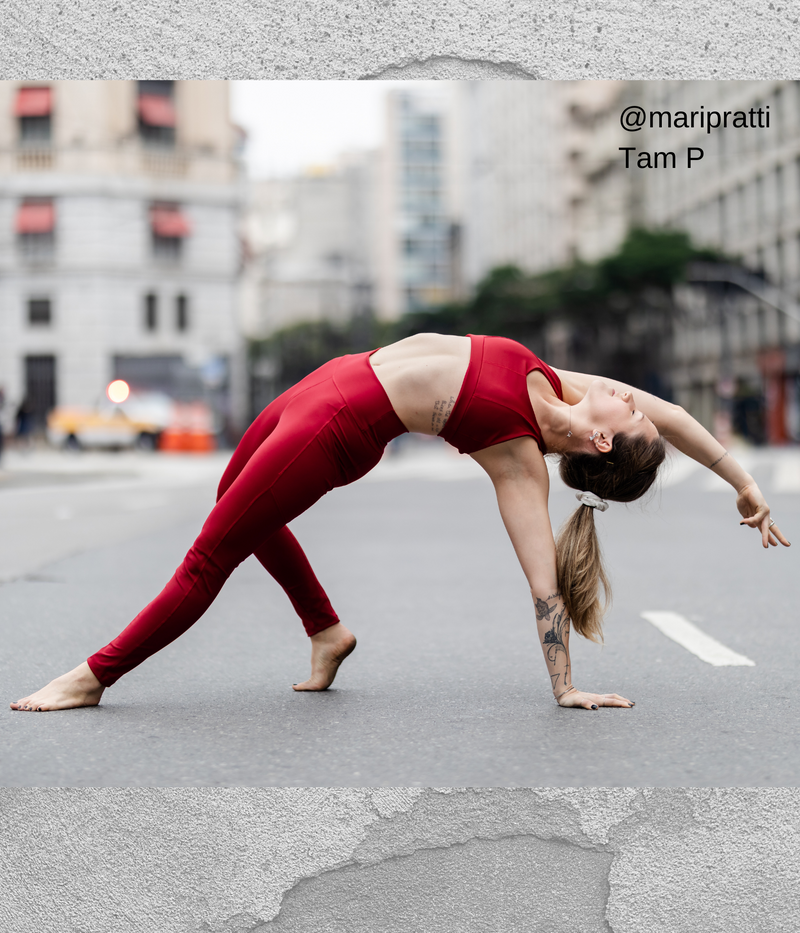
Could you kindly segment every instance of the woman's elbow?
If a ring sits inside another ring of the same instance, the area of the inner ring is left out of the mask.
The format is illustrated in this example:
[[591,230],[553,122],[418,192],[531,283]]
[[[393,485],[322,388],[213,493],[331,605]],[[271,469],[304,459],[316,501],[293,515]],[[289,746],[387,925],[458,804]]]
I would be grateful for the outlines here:
[[551,576],[538,575],[529,581],[529,587],[531,594],[534,599],[547,599],[559,595],[558,590],[558,583],[555,574]]

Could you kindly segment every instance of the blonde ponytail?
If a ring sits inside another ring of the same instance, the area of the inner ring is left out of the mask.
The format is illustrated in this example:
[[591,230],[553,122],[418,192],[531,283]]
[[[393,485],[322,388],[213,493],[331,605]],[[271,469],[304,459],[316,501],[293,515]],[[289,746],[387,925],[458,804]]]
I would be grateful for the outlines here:
[[[611,589],[602,561],[601,551],[595,528],[594,508],[582,503],[562,527],[556,543],[557,577],[560,592],[575,630],[592,641],[602,641],[602,617],[611,602]],[[611,452],[607,454],[565,453],[561,458],[558,470],[565,484],[575,489],[592,493],[602,499],[629,503],[649,491],[666,456],[666,445],[660,437],[652,441],[619,434],[614,437]],[[604,598],[600,599],[601,587]]]
[[[601,550],[594,523],[594,509],[587,505],[580,505],[560,530],[556,543],[557,575],[559,590],[574,628],[580,635],[597,642],[602,642],[602,619],[611,601],[611,588],[603,565]],[[600,599],[601,586],[604,598]]]

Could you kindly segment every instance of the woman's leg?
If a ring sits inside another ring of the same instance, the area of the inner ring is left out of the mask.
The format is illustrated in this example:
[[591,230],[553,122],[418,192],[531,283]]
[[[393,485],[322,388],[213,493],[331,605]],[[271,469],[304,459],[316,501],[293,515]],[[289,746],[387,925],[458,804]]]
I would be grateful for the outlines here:
[[[288,527],[284,526],[267,539],[254,551],[254,555],[284,590],[301,620],[310,638],[340,621],[298,541]],[[296,393],[292,389],[266,407],[245,433],[231,458],[219,484],[217,495],[217,502],[238,476],[256,451],[277,426],[284,409]]]
[[[328,363],[284,395],[263,422],[269,434],[259,445],[257,433],[249,434],[230,469],[235,476],[210,515],[192,549],[164,590],[112,643],[71,672],[11,706],[17,709],[60,709],[97,703],[106,685],[181,634],[204,612],[234,568],[247,556],[266,547],[272,554],[270,539],[332,487],[352,482],[370,470],[380,459],[385,443],[405,430],[369,366],[368,353]],[[342,626],[339,622],[312,636],[312,668],[317,661],[333,673],[347,651],[331,658],[330,642]],[[322,690],[327,683],[315,682],[309,681],[296,687]]]
[[173,577],[162,591],[115,640],[88,659],[90,668],[104,686],[109,686],[125,673],[178,637],[204,613],[236,566],[253,553],[289,521],[306,510],[336,483],[335,467],[326,452],[323,436],[327,423],[310,430],[309,419],[315,413],[305,404],[293,413],[291,404],[284,412],[278,425],[254,453],[221,497],[207,519],[200,534]]
[[318,392],[286,406],[274,430],[251,456],[210,513],[196,542],[166,587],[117,638],[82,665],[31,696],[12,704],[12,708],[47,710],[95,704],[106,687],[188,629],[209,606],[234,568],[334,486],[346,482],[338,467],[332,423],[344,404],[338,394],[324,398]]

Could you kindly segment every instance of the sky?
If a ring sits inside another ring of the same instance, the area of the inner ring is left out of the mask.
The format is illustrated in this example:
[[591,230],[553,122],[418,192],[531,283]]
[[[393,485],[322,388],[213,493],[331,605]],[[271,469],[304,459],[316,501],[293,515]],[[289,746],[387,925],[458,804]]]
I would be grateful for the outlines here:
[[244,157],[251,177],[259,178],[293,174],[308,167],[330,164],[339,153],[348,149],[375,147],[380,143],[384,118],[383,99],[390,87],[410,85],[409,81],[311,81],[292,80],[288,81],[232,81],[232,118],[249,133]]

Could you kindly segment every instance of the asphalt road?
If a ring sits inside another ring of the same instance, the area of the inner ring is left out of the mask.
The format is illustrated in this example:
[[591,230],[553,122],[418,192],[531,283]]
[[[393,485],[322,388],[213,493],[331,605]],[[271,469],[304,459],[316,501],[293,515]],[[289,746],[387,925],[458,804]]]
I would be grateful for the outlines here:
[[[681,462],[647,506],[614,506],[598,518],[616,595],[602,648],[572,636],[573,679],[580,688],[632,697],[634,710],[561,710],[551,698],[526,584],[501,523],[490,484],[467,458],[450,457],[438,442],[385,460],[368,479],[330,494],[292,525],[343,619],[360,640],[329,692],[296,695],[289,685],[308,674],[308,642],[285,596],[252,557],[236,571],[211,609],[187,634],[121,680],[96,708],[46,714],[4,712],[0,784],[6,786],[265,785],[288,786],[663,786],[794,785],[800,770],[797,612],[798,548],[763,551],[755,532],[739,527],[733,497],[706,471]],[[0,483],[0,617],[3,633],[2,686],[7,701],[15,700],[73,666],[113,637],[162,587],[184,555],[210,506],[223,458],[199,461],[123,458],[13,462]],[[747,462],[790,541],[800,533],[800,451],[760,451]],[[754,666],[712,667],[666,637],[640,615],[649,609],[678,612],[725,645],[753,660]],[[554,481],[550,499],[554,526],[574,507],[573,494]]]

